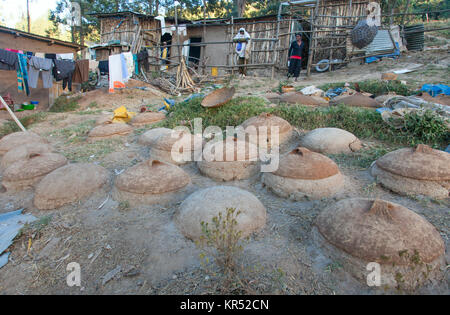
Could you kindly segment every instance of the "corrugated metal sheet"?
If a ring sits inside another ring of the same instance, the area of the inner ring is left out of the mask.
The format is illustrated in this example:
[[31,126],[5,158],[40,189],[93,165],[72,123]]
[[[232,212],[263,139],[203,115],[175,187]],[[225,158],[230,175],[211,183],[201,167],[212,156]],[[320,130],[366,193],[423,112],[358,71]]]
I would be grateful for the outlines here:
[[379,30],[373,41],[366,47],[363,49],[366,51],[366,55],[382,54],[389,53],[393,52],[394,48],[394,45],[391,39],[391,37],[389,33],[389,30]]

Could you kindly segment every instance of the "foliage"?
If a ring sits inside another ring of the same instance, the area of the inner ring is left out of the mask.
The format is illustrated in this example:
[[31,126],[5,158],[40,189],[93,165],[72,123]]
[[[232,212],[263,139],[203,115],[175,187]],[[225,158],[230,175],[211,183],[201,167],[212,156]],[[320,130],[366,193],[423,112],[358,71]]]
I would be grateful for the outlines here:
[[[351,89],[355,89],[357,84],[362,92],[365,92],[373,94],[377,96],[386,94],[390,92],[394,92],[399,95],[408,96],[414,92],[405,85],[398,80],[392,81],[370,80],[365,80],[365,81],[349,83]],[[344,82],[339,82],[337,83],[331,83],[323,84],[317,88],[327,91],[328,89],[332,89],[346,86]]]
[[213,257],[216,264],[221,270],[224,276],[224,281],[222,289],[229,292],[234,291],[236,283],[241,287],[243,284],[238,275],[238,268],[237,259],[243,250],[242,241],[242,232],[237,229],[237,217],[242,213],[233,208],[227,208],[225,214],[220,213],[212,219],[212,224],[210,227],[209,223],[201,222],[202,231],[202,235],[197,243],[204,251],[199,255],[205,267],[209,262],[209,256]]
[[[19,119],[19,120],[25,128],[29,127],[33,124],[43,121],[44,121],[48,114],[44,112],[37,112],[24,117]],[[14,121],[8,121],[0,126],[0,138],[1,138],[6,135],[11,133],[21,131],[21,130],[18,126]]]
[[405,115],[404,126],[403,130],[407,133],[415,136],[411,140],[411,145],[422,143],[428,143],[437,146],[441,143],[448,143],[450,140],[450,133],[445,122],[441,117],[437,115],[431,110],[427,110],[422,113],[420,112],[413,112]]
[[50,109],[51,112],[64,112],[73,111],[79,108],[78,101],[82,98],[80,97],[72,97],[70,98],[66,96],[59,96],[55,101],[53,105]]

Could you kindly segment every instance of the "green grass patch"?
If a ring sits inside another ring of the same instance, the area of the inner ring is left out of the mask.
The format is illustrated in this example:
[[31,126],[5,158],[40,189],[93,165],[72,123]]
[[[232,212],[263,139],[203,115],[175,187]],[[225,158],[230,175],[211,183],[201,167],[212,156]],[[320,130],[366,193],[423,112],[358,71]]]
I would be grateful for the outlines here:
[[[44,112],[37,112],[24,117],[19,119],[19,120],[25,128],[27,128],[34,124],[44,121],[48,115],[48,113]],[[21,130],[17,124],[13,121],[9,121],[0,126],[0,138],[11,133],[17,132]]]
[[329,155],[329,157],[335,161],[338,165],[342,166],[346,166],[350,168],[354,168],[365,169],[369,168],[374,161],[391,151],[395,150],[395,148],[391,149],[381,146],[371,148],[367,149],[363,149],[357,152],[354,152],[350,154],[341,154]]
[[[373,94],[376,96],[384,95],[390,92],[394,92],[399,95],[408,96],[414,94],[413,90],[409,89],[409,87],[403,84],[398,80],[392,81],[370,80],[367,80],[359,82],[358,83],[361,91]],[[318,88],[326,91],[329,89],[340,88],[345,87],[345,82],[339,82],[337,83],[329,83],[319,86]],[[355,89],[355,82],[351,82],[353,83],[349,83],[351,89]]]
[[89,132],[95,125],[95,120],[88,120],[83,122],[76,125],[72,126],[52,132],[53,135],[64,138],[66,139],[67,143],[77,143],[81,142],[85,140]]
[[258,115],[264,111],[282,117],[294,126],[307,130],[326,127],[332,127],[344,129],[363,139],[375,139],[400,145],[414,145],[418,143],[425,143],[437,148],[444,148],[449,138],[449,133],[446,129],[444,122],[435,116],[419,119],[415,117],[408,118],[408,122],[403,129],[397,130],[391,127],[382,120],[381,115],[374,110],[350,107],[344,105],[329,107],[322,107],[314,108],[309,106],[281,104],[276,107],[267,108],[265,100],[255,97],[237,97],[227,104],[217,108],[202,108],[201,103],[202,98],[197,98],[190,101],[176,104],[170,111],[166,120],[154,126],[172,128],[179,126],[186,126],[193,132],[194,118],[201,118],[203,122],[203,129],[209,126],[217,126],[224,130],[228,126],[237,126],[249,118]]
[[103,158],[107,155],[114,152],[119,151],[118,149],[123,147],[123,139],[105,139],[103,140],[98,140],[94,142],[86,142],[81,145],[77,146],[68,146],[61,152],[69,161],[74,162],[89,162],[101,160]]
[[75,97],[59,96],[55,101],[53,105],[50,109],[49,111],[52,112],[66,112],[73,111],[77,110],[79,107],[78,101],[82,98],[79,96]]

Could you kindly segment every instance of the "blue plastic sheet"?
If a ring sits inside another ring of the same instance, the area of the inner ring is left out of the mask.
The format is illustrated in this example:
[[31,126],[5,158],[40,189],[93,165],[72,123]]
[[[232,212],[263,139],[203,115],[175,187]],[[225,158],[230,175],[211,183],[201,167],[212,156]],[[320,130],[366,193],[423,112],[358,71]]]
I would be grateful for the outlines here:
[[22,212],[24,209],[14,211],[3,214],[0,214],[0,268],[4,266],[8,261],[9,253],[2,253],[11,246],[14,239],[22,228],[26,223],[30,223],[36,220],[36,218],[30,214],[23,215]]
[[334,89],[329,89],[325,94],[325,96],[331,99],[342,94],[344,92],[348,90],[345,88],[336,88]]
[[434,97],[441,94],[450,95],[450,87],[446,85],[442,84],[438,84],[434,85],[430,84],[426,84],[422,86],[421,91],[426,92],[427,92],[433,97]]

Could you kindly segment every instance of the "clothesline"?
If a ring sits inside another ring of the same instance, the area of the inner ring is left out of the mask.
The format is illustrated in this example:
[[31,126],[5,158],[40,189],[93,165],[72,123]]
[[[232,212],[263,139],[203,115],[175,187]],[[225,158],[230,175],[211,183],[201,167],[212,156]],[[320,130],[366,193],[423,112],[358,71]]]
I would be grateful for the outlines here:
[[30,88],[37,88],[37,84],[40,74],[42,73],[43,88],[51,88],[53,85],[53,78],[56,81],[63,81],[63,90],[67,88],[72,92],[72,82],[82,83],[89,80],[89,59],[73,61],[73,54],[51,54],[28,52],[24,53],[22,50],[0,49],[0,70],[17,71],[18,92],[24,92],[28,97],[30,94]]

